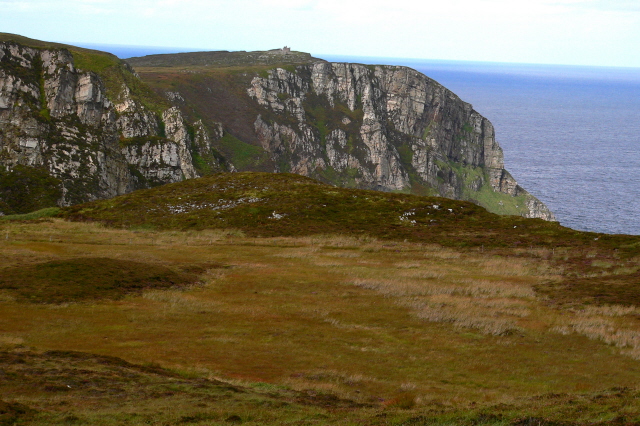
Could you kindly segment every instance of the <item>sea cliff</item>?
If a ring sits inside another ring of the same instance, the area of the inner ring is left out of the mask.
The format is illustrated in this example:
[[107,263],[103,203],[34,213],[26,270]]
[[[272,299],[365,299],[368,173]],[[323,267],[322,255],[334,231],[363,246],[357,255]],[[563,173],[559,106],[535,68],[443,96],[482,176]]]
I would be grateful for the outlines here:
[[[163,55],[121,61],[112,55],[68,46],[49,46],[5,36],[0,45],[0,179],[14,173],[22,173],[26,192],[37,193],[40,173],[48,174],[47,186],[59,186],[57,204],[63,206],[95,199],[108,198],[135,190],[222,171],[251,170],[298,173],[340,186],[435,195],[474,201],[494,212],[555,220],[546,206],[522,188],[504,168],[503,155],[490,122],[446,88],[414,70],[403,67],[331,63],[295,52],[287,56],[274,52],[251,53],[207,52],[195,56]],[[5,214],[20,211],[14,194],[0,193],[0,211]],[[168,73],[163,79],[152,78]]]
[[456,95],[435,81],[410,68],[390,66],[368,66],[357,64],[317,62],[309,65],[299,66],[292,72],[281,68],[270,71],[266,77],[255,76],[247,93],[263,107],[286,119],[265,120],[260,114],[254,124],[259,141],[277,164],[283,164],[288,171],[331,181],[328,170],[344,185],[388,191],[415,192],[476,201],[494,212],[502,207],[509,213],[553,220],[553,216],[541,202],[524,190],[504,168],[503,151],[496,141],[492,124]]
[[[35,177],[35,170],[45,171],[56,180],[61,192],[57,204],[63,206],[95,199],[108,198],[142,188],[199,176],[193,165],[192,151],[208,149],[195,143],[179,110],[168,105],[164,111],[156,112],[145,106],[130,86],[137,78],[131,68],[114,57],[101,53],[75,57],[68,49],[46,49],[29,47],[13,42],[0,43],[0,166],[9,174],[18,166],[31,192],[40,184]],[[88,68],[101,68],[106,61],[109,70],[102,75],[98,72],[79,68],[75,64],[79,59],[84,59]],[[15,208],[13,200],[6,196],[0,202],[0,210],[11,214]],[[198,134],[199,139],[206,139],[208,135]]]

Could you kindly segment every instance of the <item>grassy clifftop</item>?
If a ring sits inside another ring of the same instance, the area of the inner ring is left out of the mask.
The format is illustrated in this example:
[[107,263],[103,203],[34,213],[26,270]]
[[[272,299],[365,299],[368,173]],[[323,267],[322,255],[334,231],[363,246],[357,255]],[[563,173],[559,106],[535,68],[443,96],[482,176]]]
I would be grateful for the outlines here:
[[127,86],[132,97],[154,112],[159,113],[169,108],[170,104],[163,98],[155,93],[134,75],[130,67],[116,56],[111,53],[59,43],[37,40],[18,35],[7,33],[0,33],[0,42],[14,42],[24,46],[40,49],[65,49],[72,53],[75,67],[83,71],[95,72],[102,78],[106,88],[108,98],[114,102],[118,102],[123,97],[123,86]]
[[[465,202],[334,188],[299,176],[246,173],[212,176],[67,209],[64,214],[87,223],[48,218],[0,220],[0,375],[0,419],[9,424],[81,424],[314,425],[631,425],[640,421],[637,384],[640,380],[640,313],[638,237],[577,233],[542,221],[500,217]],[[226,225],[216,225],[215,212],[220,211]],[[465,216],[448,211],[460,208],[473,210]]]
[[114,61],[119,61],[115,55],[106,52],[69,45],[60,43],[38,40],[15,34],[7,33],[0,33],[0,42],[7,42],[11,41],[26,46],[41,49],[66,49],[72,52],[81,52],[87,54],[95,55],[107,58],[110,58]]
[[265,51],[247,52],[243,51],[235,52],[222,51],[196,52],[169,54],[159,54],[140,57],[128,58],[127,62],[136,67],[221,67],[275,65],[291,65],[302,64],[321,60],[312,57],[310,54],[302,52],[291,52],[285,55],[279,50],[274,50],[270,51]]

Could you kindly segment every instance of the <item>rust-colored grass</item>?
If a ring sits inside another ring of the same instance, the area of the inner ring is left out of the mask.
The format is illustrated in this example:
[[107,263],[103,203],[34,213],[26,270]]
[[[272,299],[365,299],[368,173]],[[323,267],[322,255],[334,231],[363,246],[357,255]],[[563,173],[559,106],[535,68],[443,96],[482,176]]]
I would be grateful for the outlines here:
[[[413,242],[394,242],[365,238],[332,236],[256,238],[234,231],[175,232],[111,229],[96,224],[70,223],[57,219],[47,222],[3,224],[0,251],[3,260],[0,271],[48,262],[82,258],[111,258],[161,266],[177,273],[196,274],[200,284],[180,289],[152,289],[120,299],[56,304],[26,304],[6,292],[0,293],[0,347],[72,351],[119,357],[131,363],[157,365],[202,378],[215,379],[249,387],[261,384],[297,391],[327,393],[369,406],[361,412],[373,416],[377,410],[406,418],[434,413],[434,407],[441,407],[441,413],[509,406],[513,416],[529,413],[550,417],[557,415],[546,402],[532,404],[532,396],[550,394],[586,395],[617,387],[635,388],[640,377],[637,312],[633,307],[612,306],[579,308],[552,304],[533,289],[542,282],[551,283],[561,279],[562,269],[545,253],[530,252],[508,257],[495,251],[458,250]],[[0,397],[30,407],[39,404],[41,396],[24,392]],[[358,409],[351,407],[349,417],[357,425]]]

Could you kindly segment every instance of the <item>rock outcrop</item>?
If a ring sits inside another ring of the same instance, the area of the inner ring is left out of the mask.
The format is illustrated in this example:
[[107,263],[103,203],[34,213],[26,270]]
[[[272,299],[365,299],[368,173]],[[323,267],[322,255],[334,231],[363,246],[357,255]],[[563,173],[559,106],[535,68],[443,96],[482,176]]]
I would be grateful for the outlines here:
[[[341,186],[441,196],[474,201],[494,212],[555,220],[545,205],[520,187],[504,167],[502,150],[495,140],[493,125],[450,91],[412,68],[331,63],[295,52],[286,58],[277,52],[216,52],[176,55],[160,55],[136,61],[150,67],[191,61],[186,66],[198,66],[171,83],[171,90],[153,86],[155,80],[141,77],[126,63],[109,54],[75,48],[28,46],[12,41],[0,42],[0,179],[18,166],[22,177],[33,171],[30,186],[44,173],[48,174],[47,185],[58,181],[61,206],[122,194],[133,190],[197,177],[217,171],[254,170],[297,173]],[[208,74],[202,68],[227,65],[242,66],[255,60],[258,67],[227,74],[221,70]],[[0,199],[0,214],[17,212],[8,199]]]
[[[188,129],[188,125],[177,108],[170,108],[159,114],[142,105],[125,82],[136,78],[131,69],[116,58],[103,53],[89,59],[112,62],[104,76],[94,71],[77,68],[74,64],[74,55],[67,49],[47,49],[28,47],[12,42],[0,43],[0,168],[10,171],[18,165],[46,171],[60,182],[62,194],[58,205],[68,205],[94,199],[111,197],[137,189],[199,176],[192,157],[199,149]],[[199,138],[207,138],[206,129],[199,127]],[[9,200],[4,200],[5,213],[10,213]],[[110,93],[107,85],[113,86]]]
[[353,186],[389,191],[411,191],[426,189],[427,193],[451,198],[473,200],[495,211],[554,220],[552,213],[538,200],[521,187],[505,169],[502,150],[496,141],[492,124],[450,91],[433,80],[410,68],[389,66],[368,66],[356,64],[318,62],[299,66],[292,71],[279,68],[269,71],[267,76],[255,76],[246,92],[260,105],[273,113],[267,122],[260,114],[254,122],[255,130],[262,147],[272,156],[275,164],[287,166],[292,172]]

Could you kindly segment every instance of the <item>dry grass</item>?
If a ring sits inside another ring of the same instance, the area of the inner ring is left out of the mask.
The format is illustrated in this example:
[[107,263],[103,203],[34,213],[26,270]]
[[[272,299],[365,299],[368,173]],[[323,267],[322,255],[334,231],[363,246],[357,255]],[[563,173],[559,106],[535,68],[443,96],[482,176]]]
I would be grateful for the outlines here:
[[[45,350],[68,349],[118,356],[132,362],[155,363],[192,374],[246,383],[271,383],[301,390],[330,393],[359,402],[394,407],[466,407],[474,401],[496,404],[547,392],[593,391],[615,386],[632,386],[640,380],[637,359],[639,351],[636,307],[608,306],[569,310],[547,307],[532,290],[539,282],[557,280],[558,268],[542,253],[507,258],[491,253],[445,249],[433,245],[326,236],[297,238],[248,238],[233,232],[191,233],[113,230],[93,224],[68,223],[55,220],[44,224],[8,224],[12,239],[0,242],[0,252],[8,266],[81,256],[132,259],[186,271],[201,267],[200,285],[180,290],[153,290],[117,301],[98,301],[54,306],[21,304],[7,295],[0,297],[0,345],[21,345]],[[225,265],[229,268],[207,269],[207,264]]]
[[274,257],[277,257],[293,259],[301,259],[313,257],[315,256],[319,249],[315,247],[300,247],[302,248],[289,249],[283,248],[277,253],[273,254]]
[[577,315],[586,317],[595,316],[619,317],[626,316],[634,316],[640,314],[640,308],[633,306],[629,306],[612,305],[608,306],[585,306],[578,310],[573,310]]
[[196,312],[210,314],[214,314],[220,312],[219,307],[220,303],[215,301],[203,300],[192,294],[186,294],[182,291],[171,290],[163,291],[152,290],[146,292],[141,296],[144,298],[158,303],[162,305],[161,309],[165,310],[168,309],[183,312]]
[[[460,328],[473,329],[489,335],[506,335],[521,331],[518,320],[529,316],[531,311],[529,305],[536,299],[529,277],[533,276],[538,266],[529,261],[497,258],[474,258],[457,253],[457,256],[452,256],[449,250],[439,250],[429,247],[429,253],[447,254],[437,257],[437,263],[421,261],[405,261],[393,263],[390,268],[353,268],[343,272],[354,279],[346,282],[358,287],[376,291],[394,300],[401,306],[409,308],[416,317],[432,322],[450,323]],[[469,278],[469,270],[477,271],[473,275],[480,275],[484,278]]]
[[12,347],[19,346],[23,344],[24,344],[24,339],[15,336],[0,334],[0,348],[4,347],[2,346],[8,347]]
[[566,335],[573,333],[579,334],[595,340],[599,340],[615,347],[622,349],[621,353],[640,360],[640,331],[638,327],[637,318],[639,311],[637,307],[613,305],[614,306],[588,306],[581,309],[571,311],[570,316],[566,315],[561,319],[562,323],[552,328],[553,331]]

